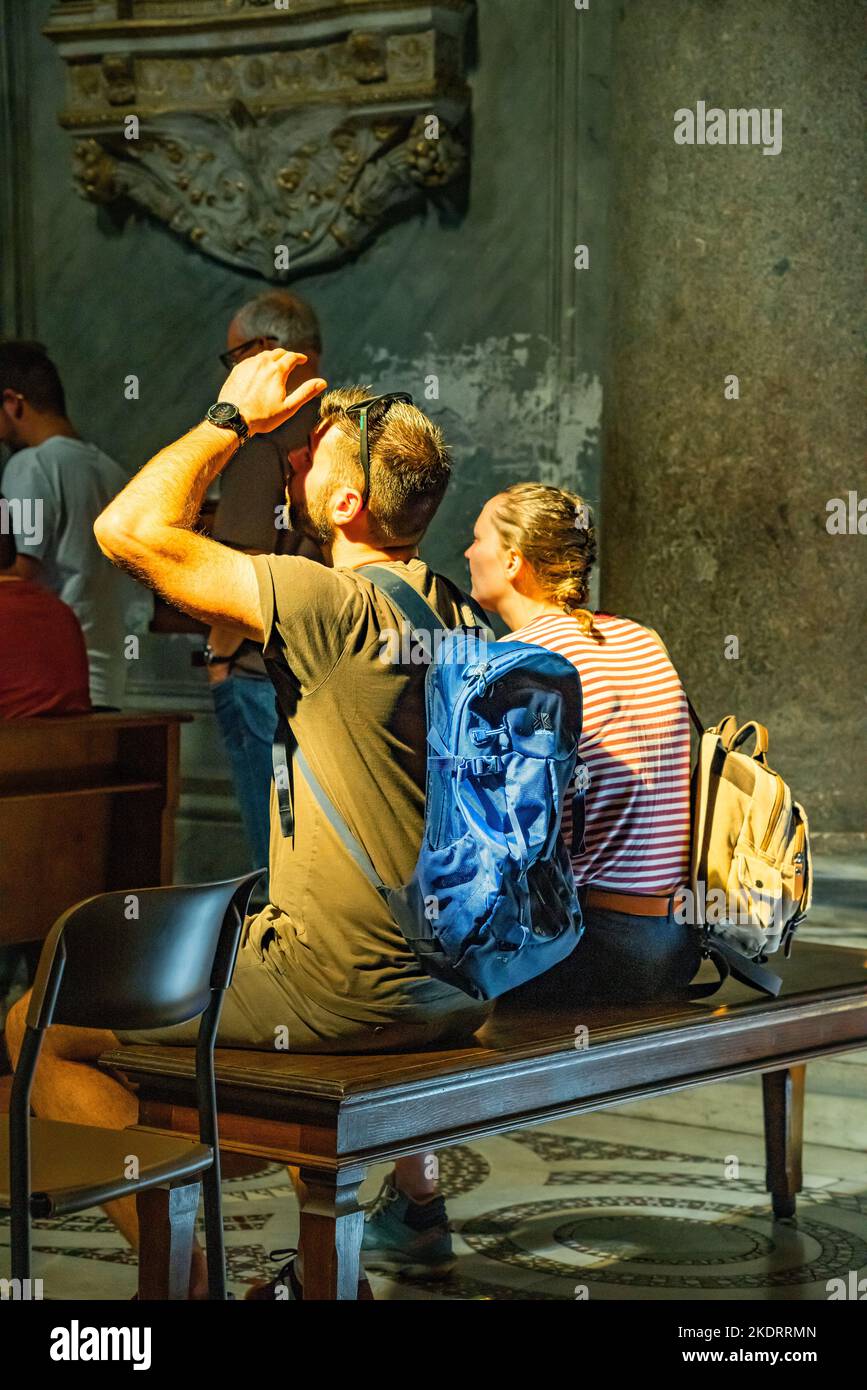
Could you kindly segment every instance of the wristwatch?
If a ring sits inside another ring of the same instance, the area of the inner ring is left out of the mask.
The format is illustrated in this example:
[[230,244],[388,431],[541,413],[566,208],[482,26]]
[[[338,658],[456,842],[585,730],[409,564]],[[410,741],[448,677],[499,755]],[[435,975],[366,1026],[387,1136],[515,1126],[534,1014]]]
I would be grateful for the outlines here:
[[224,401],[219,401],[209,407],[205,418],[217,427],[234,430],[242,441],[248,437],[249,433],[248,425],[235,405]]
[[224,656],[220,655],[214,651],[210,644],[206,644],[203,651],[203,664],[206,666],[212,666],[224,664],[231,665],[235,659],[235,654],[228,656]]

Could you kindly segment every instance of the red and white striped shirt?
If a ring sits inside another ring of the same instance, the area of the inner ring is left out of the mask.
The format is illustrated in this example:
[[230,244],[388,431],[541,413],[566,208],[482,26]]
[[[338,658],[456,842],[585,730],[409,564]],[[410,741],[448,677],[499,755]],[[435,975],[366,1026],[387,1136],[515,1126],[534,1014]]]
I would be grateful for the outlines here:
[[[592,778],[586,794],[585,852],[572,859],[576,882],[636,894],[662,894],[688,881],[690,824],[690,771],[689,718],[685,694],[671,662],[647,630],[634,622],[606,614],[594,614],[594,625],[605,641],[583,634],[574,618],[545,613],[506,639],[539,644],[567,657],[579,671],[583,691],[583,721],[578,750]],[[571,794],[564,811],[562,826],[567,845],[571,842]]]

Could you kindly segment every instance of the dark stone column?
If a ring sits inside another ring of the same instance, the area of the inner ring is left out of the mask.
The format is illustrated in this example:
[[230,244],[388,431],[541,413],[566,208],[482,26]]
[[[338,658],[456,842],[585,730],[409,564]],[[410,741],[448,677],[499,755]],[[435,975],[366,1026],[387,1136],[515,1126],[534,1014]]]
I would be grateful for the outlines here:
[[[860,6],[852,0],[653,0],[625,0],[616,29],[614,65],[611,348],[605,406],[603,605],[659,628],[706,723],[731,712],[769,724],[771,762],[788,778],[820,831],[865,833],[867,822],[865,698],[867,535],[829,533],[827,503],[856,489],[867,498],[863,451],[863,228],[860,196],[865,162],[858,115]],[[764,156],[761,146],[676,145],[674,112],[701,102],[721,108],[782,108],[782,152]],[[727,375],[738,376],[740,399],[725,399]],[[738,659],[725,657],[729,637],[738,638]]]

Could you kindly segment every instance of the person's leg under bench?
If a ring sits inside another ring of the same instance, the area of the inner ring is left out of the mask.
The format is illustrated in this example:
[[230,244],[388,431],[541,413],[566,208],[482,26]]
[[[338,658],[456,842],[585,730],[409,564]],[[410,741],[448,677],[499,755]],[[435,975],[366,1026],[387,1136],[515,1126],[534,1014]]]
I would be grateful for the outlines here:
[[[560,965],[515,993],[534,1005],[562,1006],[563,1002],[642,1002],[686,989],[701,964],[699,932],[673,917],[655,918],[585,908],[583,934],[571,956]],[[373,1225],[368,1225],[362,1248],[373,1258],[383,1246],[385,1262],[392,1267],[424,1263],[426,1247],[443,1273],[451,1264],[442,1256],[447,1219],[438,1184],[438,1165],[434,1154],[421,1153],[397,1160],[382,1190],[390,1205],[381,1204]],[[399,1204],[401,1221],[394,1220]],[[383,1229],[380,1233],[374,1228],[377,1221]],[[432,1233],[438,1222],[438,1238]]]
[[[361,1024],[335,1016],[313,1004],[293,982],[275,968],[267,952],[267,936],[253,930],[258,919],[248,919],[232,982],[224,998],[217,1045],[271,1052],[279,1044],[281,1051],[306,1053],[411,1050],[471,1034],[487,1016],[471,1004],[419,1023],[387,1022],[381,1025]],[[138,1123],[138,1099],[122,1080],[99,1068],[98,1057],[126,1042],[195,1047],[200,1020],[196,1019],[165,1029],[119,1032],[58,1026],[47,1028],[34,1083],[32,1105],[38,1117],[114,1129],[125,1129]],[[140,1246],[135,1195],[106,1203],[104,1210],[135,1250]],[[24,1036],[30,992],[15,1003],[7,1021],[6,1037],[13,1068],[17,1062]],[[207,1298],[207,1271],[204,1250],[194,1241],[189,1294],[192,1299]],[[289,1171],[298,1191],[297,1173]]]

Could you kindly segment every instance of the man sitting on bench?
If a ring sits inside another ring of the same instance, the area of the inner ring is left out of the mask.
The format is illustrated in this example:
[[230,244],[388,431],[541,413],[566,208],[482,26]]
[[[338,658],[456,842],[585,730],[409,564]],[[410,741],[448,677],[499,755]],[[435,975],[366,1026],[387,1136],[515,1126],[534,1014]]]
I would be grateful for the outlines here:
[[[477,621],[460,591],[418,559],[418,545],[446,492],[451,460],[439,429],[406,400],[383,399],[366,413],[369,477],[365,476],[357,417],[366,393],[358,387],[324,396],[319,422],[304,448],[289,457],[290,523],[320,543],[331,569],[299,556],[245,555],[192,530],[208,487],[241,446],[242,437],[275,429],[327,385],[315,377],[286,397],[286,381],[305,356],[274,348],[234,367],[207,419],[151,460],[102,513],[93,530],[111,561],[143,578],[176,606],[209,625],[234,626],[281,666],[281,704],[305,758],[386,883],[396,886],[410,879],[422,839],[425,792],[425,664],[383,661],[383,633],[401,633],[403,620],[388,598],[356,570],[367,563],[391,565],[437,610],[445,628]],[[346,850],[295,767],[293,781],[294,835],[285,835],[272,787],[269,906],[247,922],[233,982],[225,1000],[218,1042],[225,1047],[314,1052],[409,1050],[439,1041],[471,1036],[492,1008],[426,976],[374,888]],[[49,1028],[33,1092],[34,1111],[42,1117],[121,1128],[137,1122],[137,1100],[121,1082],[97,1069],[98,1057],[117,1043],[108,1031]],[[178,1028],[121,1036],[121,1040],[192,1045],[199,1025],[196,1020]],[[108,1203],[106,1210],[134,1246],[138,1242],[134,1198]],[[7,1031],[12,1059],[17,1061],[29,995],[10,1014]],[[207,1292],[203,1253],[195,1249],[190,1297]],[[443,1202],[437,1197],[423,1219],[445,1226]],[[300,1297],[298,1265],[286,1272],[289,1289]]]

